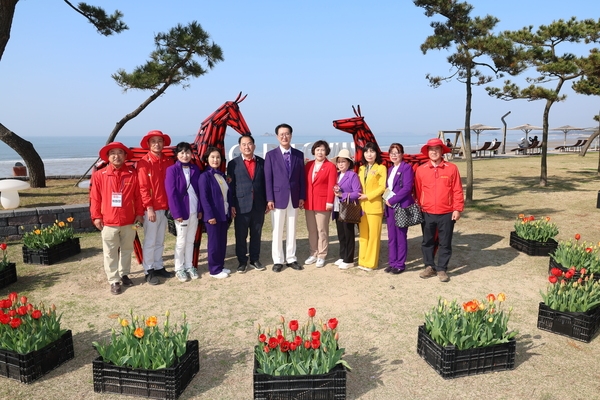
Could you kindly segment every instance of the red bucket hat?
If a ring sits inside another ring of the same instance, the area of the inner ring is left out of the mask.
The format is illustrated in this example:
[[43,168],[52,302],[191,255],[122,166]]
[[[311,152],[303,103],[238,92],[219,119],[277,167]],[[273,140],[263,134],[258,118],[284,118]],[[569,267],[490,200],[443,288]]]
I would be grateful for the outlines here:
[[427,157],[429,157],[428,151],[429,147],[440,146],[442,149],[442,154],[450,153],[451,149],[445,145],[441,139],[437,138],[433,139],[429,139],[425,145],[421,148],[421,153]]
[[127,147],[121,143],[119,142],[112,142],[100,149],[99,154],[99,156],[103,161],[108,162],[108,154],[111,149],[116,149],[114,148],[122,149],[125,153],[125,159],[127,160],[132,159],[134,155],[132,151]]
[[171,143],[171,138],[167,135],[158,130],[153,130],[149,132],[141,139],[140,146],[144,149],[149,150],[149,147],[148,142],[151,137],[156,137],[154,136],[162,137],[164,142],[164,146],[169,146]]

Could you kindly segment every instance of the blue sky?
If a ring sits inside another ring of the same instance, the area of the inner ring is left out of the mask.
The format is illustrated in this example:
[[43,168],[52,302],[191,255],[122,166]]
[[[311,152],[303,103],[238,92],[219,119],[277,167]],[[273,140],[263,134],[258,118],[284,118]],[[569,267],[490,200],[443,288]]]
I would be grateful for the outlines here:
[[[449,72],[445,51],[422,54],[418,47],[432,31],[429,18],[410,1],[259,1],[114,1],[88,0],[108,11],[121,10],[130,29],[119,35],[103,37],[84,19],[59,0],[21,0],[17,6],[10,40],[0,64],[0,122],[24,138],[46,135],[71,136],[83,141],[86,136],[108,136],[115,123],[149,96],[150,92],[135,91],[123,93],[110,76],[121,67],[128,71],[145,62],[154,48],[153,34],[167,31],[178,23],[185,24],[196,19],[223,50],[225,60],[204,76],[190,81],[190,88],[172,87],[119,133],[117,140],[128,142],[152,129],[179,136],[196,134],[202,120],[225,101],[234,99],[241,90],[249,95],[240,108],[255,136],[271,131],[278,123],[287,122],[293,126],[295,139],[302,134],[327,138],[340,132],[332,128],[332,120],[353,117],[351,106],[360,104],[364,116],[377,137],[403,138],[412,135],[436,136],[438,131],[460,128],[464,121],[465,86],[455,80],[435,89],[428,86],[425,74],[443,75]],[[598,18],[589,3],[540,0],[500,1],[478,0],[469,2],[475,7],[473,16],[490,14],[499,18],[498,30],[517,29],[530,24],[536,27],[560,18]],[[491,99],[481,87],[474,89],[472,122],[501,126],[500,116],[511,110],[507,122],[509,127],[527,123],[541,125],[544,102],[506,101]],[[600,98],[574,94],[568,84],[567,101],[553,105],[550,117],[550,127],[568,124],[581,127],[598,126],[591,118],[600,111]],[[589,48],[582,44],[575,49],[583,54]]]

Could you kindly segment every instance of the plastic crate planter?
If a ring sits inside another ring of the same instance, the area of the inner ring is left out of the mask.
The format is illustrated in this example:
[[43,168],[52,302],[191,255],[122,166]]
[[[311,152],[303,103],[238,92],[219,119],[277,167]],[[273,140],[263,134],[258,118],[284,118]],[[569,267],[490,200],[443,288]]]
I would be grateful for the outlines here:
[[186,352],[175,365],[169,368],[153,370],[119,367],[103,361],[100,356],[93,361],[93,375],[94,391],[99,393],[108,392],[157,399],[176,399],[180,396],[199,370],[199,346],[197,340],[187,341]]
[[496,371],[500,371],[514,369],[516,350],[516,342],[514,338],[509,340],[509,342],[491,346],[464,350],[458,350],[452,345],[443,347],[435,342],[426,331],[424,324],[418,328],[418,336],[417,353],[445,379],[455,378],[463,376],[481,374]]
[[538,329],[547,331],[588,343],[592,340],[595,334],[600,329],[600,307],[597,307],[584,313],[582,312],[567,312],[557,311],[552,309],[542,302],[539,302],[539,308],[537,325]]
[[72,332],[69,330],[58,339],[40,350],[34,351],[24,355],[12,351],[0,349],[0,375],[13,379],[18,380],[23,383],[30,383],[56,368],[65,362],[74,358],[74,353],[72,336]]
[[255,358],[254,363],[253,386],[254,399],[267,400],[328,400],[333,399],[337,400],[346,399],[346,368],[340,364],[336,365],[329,373],[317,375],[275,376],[257,373],[258,363]]
[[73,238],[50,248],[41,250],[39,249],[30,249],[24,246],[22,247],[23,255],[23,262],[31,264],[51,265],[81,252],[79,238]]
[[16,264],[14,263],[9,263],[4,269],[0,271],[0,289],[8,286],[13,283],[17,282],[17,277]]
[[515,231],[510,232],[510,246],[519,251],[531,256],[547,256],[551,253],[557,249],[558,243],[553,239],[551,239],[547,242],[540,242],[521,238],[517,235]]

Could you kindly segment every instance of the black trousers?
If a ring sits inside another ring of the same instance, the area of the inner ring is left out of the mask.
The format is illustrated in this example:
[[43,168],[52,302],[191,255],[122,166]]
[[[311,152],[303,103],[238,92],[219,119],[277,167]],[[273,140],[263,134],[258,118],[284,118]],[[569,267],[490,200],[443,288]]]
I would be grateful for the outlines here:
[[[447,271],[450,258],[452,254],[452,250],[451,245],[455,221],[452,220],[452,213],[442,214],[431,214],[423,212],[424,217],[424,221],[421,225],[422,229],[422,243],[421,247],[425,266],[430,266],[437,271]],[[436,250],[436,238],[439,243],[438,251],[438,263],[436,264],[434,259]]]
[[[237,214],[234,221],[235,237],[236,241],[235,250],[237,259],[240,264],[246,264],[248,261],[248,253],[251,262],[258,261],[260,256],[262,228],[264,223],[265,213],[265,209],[264,208],[260,210],[255,207],[254,206],[251,212],[243,214]],[[248,232],[250,236],[249,247],[247,245]]]
[[339,242],[339,256],[343,261],[345,263],[354,263],[355,243],[355,228],[356,224],[342,222],[341,223],[337,217],[335,218]]

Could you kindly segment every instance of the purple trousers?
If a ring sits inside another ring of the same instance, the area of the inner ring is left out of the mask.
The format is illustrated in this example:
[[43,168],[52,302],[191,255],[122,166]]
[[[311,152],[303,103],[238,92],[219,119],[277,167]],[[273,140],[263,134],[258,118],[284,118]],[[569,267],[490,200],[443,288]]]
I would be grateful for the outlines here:
[[386,218],[388,234],[388,257],[389,265],[393,268],[404,270],[407,256],[407,234],[408,228],[400,228],[395,225],[394,212],[389,212],[387,218]]
[[208,240],[207,245],[207,252],[208,268],[211,275],[219,274],[223,269],[225,260],[227,241],[228,222],[217,222],[216,224],[212,225],[205,221],[205,226]]

